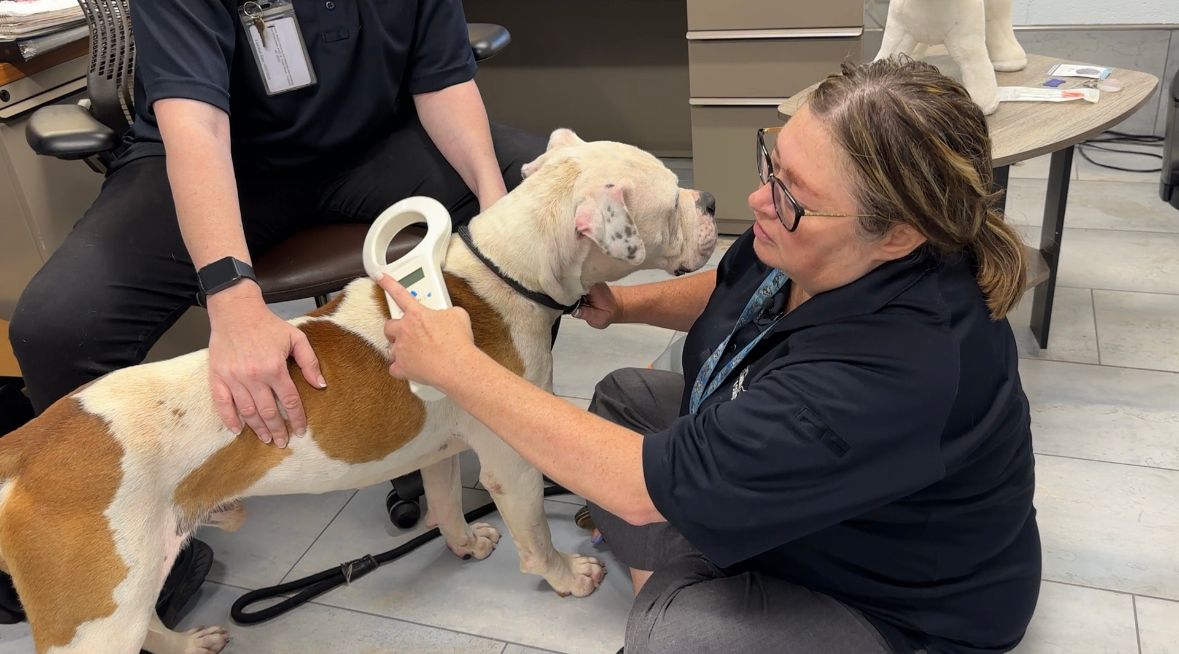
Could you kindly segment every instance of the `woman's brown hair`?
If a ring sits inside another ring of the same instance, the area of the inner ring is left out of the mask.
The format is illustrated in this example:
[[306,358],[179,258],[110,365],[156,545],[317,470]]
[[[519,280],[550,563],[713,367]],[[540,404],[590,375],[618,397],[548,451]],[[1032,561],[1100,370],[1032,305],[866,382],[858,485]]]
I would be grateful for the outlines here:
[[1026,264],[1021,238],[994,206],[998,194],[993,188],[991,145],[984,116],[963,87],[927,63],[893,57],[863,65],[843,64],[842,74],[829,76],[809,97],[808,107],[846,152],[857,183],[852,184],[862,213],[858,229],[870,238],[882,235],[894,224],[907,223],[925,236],[930,246],[945,256],[968,250],[977,261],[977,279],[993,319],[1001,319],[1014,307],[1023,291]]

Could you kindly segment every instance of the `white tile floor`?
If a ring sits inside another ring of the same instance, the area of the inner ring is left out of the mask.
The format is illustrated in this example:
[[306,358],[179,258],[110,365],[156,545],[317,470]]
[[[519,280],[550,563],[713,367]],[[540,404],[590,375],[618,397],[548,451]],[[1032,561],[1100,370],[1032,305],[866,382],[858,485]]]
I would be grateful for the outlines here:
[[[1037,504],[1044,549],[1044,582],[1036,615],[1020,652],[1024,654],[1069,653],[1179,654],[1179,212],[1157,200],[1157,175],[1108,176],[1080,166],[1071,191],[1050,348],[1040,352],[1027,327],[1029,301],[1011,319],[1023,356],[1020,370],[1031,405],[1038,466]],[[609,552],[599,552],[613,571],[599,592],[586,599],[558,598],[539,579],[519,574],[514,546],[507,537],[486,562],[460,562],[437,541],[276,621],[252,627],[233,627],[232,653],[476,652],[526,654],[540,651],[612,653],[621,645],[630,587]],[[209,530],[202,535],[216,550],[216,565],[185,625],[228,622],[229,605],[246,589],[293,579],[363,554],[384,551],[413,535],[396,531],[384,516],[385,485],[352,492],[248,500],[251,518],[236,535]],[[567,318],[556,349],[556,391],[583,408],[600,376],[616,367],[649,364],[674,337],[667,330],[630,326],[599,332]],[[1041,159],[1013,170],[1009,215],[1037,240],[1047,167]],[[567,497],[545,502],[555,541],[561,549],[592,552],[596,549],[570,519],[577,506]],[[27,627],[0,627],[0,654],[31,652]],[[487,494],[476,489],[474,461],[463,465],[468,505],[484,502]],[[489,521],[503,528],[494,513]]]

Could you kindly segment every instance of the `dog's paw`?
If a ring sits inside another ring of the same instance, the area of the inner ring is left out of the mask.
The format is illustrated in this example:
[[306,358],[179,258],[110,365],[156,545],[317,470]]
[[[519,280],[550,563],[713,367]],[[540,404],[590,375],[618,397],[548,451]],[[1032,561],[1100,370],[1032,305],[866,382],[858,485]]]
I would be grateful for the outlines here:
[[584,597],[593,593],[601,583],[606,573],[606,568],[599,560],[593,557],[576,554],[562,554],[567,564],[568,574],[566,583],[552,584],[556,592],[563,597],[570,595],[577,597]]
[[185,641],[182,650],[177,651],[182,654],[216,654],[222,651],[230,640],[228,631],[224,627],[218,626],[207,627],[201,626],[179,634]]
[[479,560],[487,558],[494,550],[500,539],[500,534],[495,528],[486,523],[476,523],[470,526],[467,542],[458,544],[447,543],[448,548],[457,556],[465,560],[472,558]]

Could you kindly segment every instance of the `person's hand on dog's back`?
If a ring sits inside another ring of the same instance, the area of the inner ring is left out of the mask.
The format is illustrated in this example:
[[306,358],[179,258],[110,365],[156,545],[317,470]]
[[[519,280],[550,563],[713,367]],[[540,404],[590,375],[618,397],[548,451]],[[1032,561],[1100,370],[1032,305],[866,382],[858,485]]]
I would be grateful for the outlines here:
[[[285,448],[291,433],[302,436],[307,426],[307,421],[297,389],[288,371],[287,360],[293,356],[308,383],[317,388],[326,386],[316,357],[304,333],[272,313],[265,304],[229,294],[235,289],[209,297],[211,333],[209,348],[209,374],[214,403],[222,422],[233,431],[240,432],[244,424],[254,430],[260,440]],[[289,433],[281,411],[286,412],[290,425]]]
[[591,326],[597,329],[604,329],[615,322],[621,314],[622,306],[617,295],[611,287],[603,283],[591,286],[578,307],[571,315],[584,321]]

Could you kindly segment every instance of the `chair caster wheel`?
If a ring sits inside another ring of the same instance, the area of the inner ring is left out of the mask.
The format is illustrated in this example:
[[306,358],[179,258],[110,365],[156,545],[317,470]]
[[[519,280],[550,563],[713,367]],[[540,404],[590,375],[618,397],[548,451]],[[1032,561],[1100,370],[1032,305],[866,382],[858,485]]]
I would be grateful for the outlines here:
[[421,517],[421,510],[417,501],[402,499],[395,490],[389,492],[386,499],[386,506],[390,521],[397,527],[401,529],[410,529],[418,523]]
[[595,527],[594,523],[590,514],[588,507],[582,507],[574,514],[574,521],[577,526],[583,529],[592,531]]

